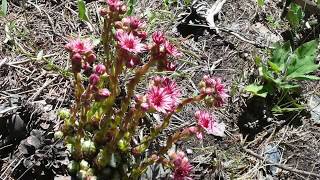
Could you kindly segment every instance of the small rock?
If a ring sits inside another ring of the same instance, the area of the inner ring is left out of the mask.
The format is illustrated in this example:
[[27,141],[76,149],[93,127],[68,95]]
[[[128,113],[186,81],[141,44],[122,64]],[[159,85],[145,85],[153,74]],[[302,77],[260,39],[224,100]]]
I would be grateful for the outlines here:
[[188,155],[193,153],[193,150],[191,149],[186,149],[186,151]]

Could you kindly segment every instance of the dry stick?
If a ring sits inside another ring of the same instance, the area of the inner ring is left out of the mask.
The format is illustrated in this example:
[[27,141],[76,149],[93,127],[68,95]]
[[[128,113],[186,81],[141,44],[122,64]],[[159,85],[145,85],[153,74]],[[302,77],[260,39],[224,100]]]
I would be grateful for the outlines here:
[[2,66],[3,65],[6,63],[7,59],[8,58],[4,58],[4,59],[0,61],[0,69]]
[[[243,41],[253,45],[259,48],[265,48],[274,49],[274,47],[269,46],[260,44],[254,41],[248,39],[242,36],[238,33],[232,30],[224,28],[219,28],[220,31],[230,34]],[[195,24],[188,24],[188,26],[200,27],[209,28],[211,27],[207,25]]]
[[28,102],[32,101],[38,97],[43,89],[45,88],[50,84],[58,78],[56,77],[54,77],[54,78],[48,81],[46,81],[40,89],[37,89],[39,90],[28,99]]
[[280,164],[276,164],[268,160],[267,160],[263,157],[248,149],[244,148],[242,148],[245,152],[252,156],[256,157],[256,158],[264,161],[269,164],[273,165],[284,170],[292,172],[303,175],[316,177],[319,178],[320,178],[320,175],[314,173],[301,170],[290,167]]

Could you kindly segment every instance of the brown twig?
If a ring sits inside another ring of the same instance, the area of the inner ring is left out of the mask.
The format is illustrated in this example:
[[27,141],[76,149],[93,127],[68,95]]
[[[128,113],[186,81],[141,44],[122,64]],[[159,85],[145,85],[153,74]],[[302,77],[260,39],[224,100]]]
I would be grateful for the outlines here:
[[35,100],[40,94],[42,90],[52,83],[54,81],[58,78],[56,77],[53,78],[53,79],[46,81],[40,89],[37,89],[39,90],[28,99],[28,102]]
[[269,164],[273,165],[284,170],[296,173],[301,175],[317,177],[318,178],[320,178],[320,175],[315,173],[310,172],[297,169],[284,165],[280,164],[276,164],[268,160],[267,160],[262,156],[261,156],[258,154],[248,149],[244,148],[242,148],[244,152],[245,151],[248,154],[256,158],[264,161]]

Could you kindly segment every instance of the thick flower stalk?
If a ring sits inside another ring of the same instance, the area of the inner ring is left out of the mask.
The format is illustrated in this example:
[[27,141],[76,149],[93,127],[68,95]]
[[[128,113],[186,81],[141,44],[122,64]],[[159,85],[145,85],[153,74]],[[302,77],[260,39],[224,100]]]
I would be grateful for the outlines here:
[[[125,4],[119,0],[105,0],[107,6],[100,9],[100,13],[104,20],[101,37],[103,43],[94,47],[91,40],[83,37],[71,38],[64,48],[69,52],[69,58],[71,62],[71,69],[74,74],[75,102],[68,110],[62,110],[58,116],[65,121],[58,135],[63,135],[72,160],[69,167],[71,173],[81,179],[95,178],[110,179],[137,179],[143,174],[147,167],[156,162],[172,169],[172,178],[177,180],[184,179],[191,179],[192,165],[182,151],[175,153],[169,152],[169,160],[166,155],[171,147],[178,141],[185,140],[194,135],[201,140],[205,134],[224,136],[225,125],[221,122],[219,124],[217,118],[208,111],[200,110],[195,113],[196,126],[188,126],[180,131],[174,132],[166,138],[166,143],[157,150],[152,151],[149,147],[152,142],[157,139],[170,124],[173,115],[183,109],[186,105],[204,102],[211,107],[220,107],[227,102],[228,95],[225,86],[220,79],[205,76],[200,84],[200,94],[183,98],[182,93],[182,88],[173,78],[162,76],[146,76],[155,71],[175,71],[177,66],[176,60],[183,55],[179,50],[166,36],[162,31],[156,31],[149,34],[143,29],[148,25],[143,20],[135,16],[125,16],[126,8]],[[146,135],[137,141],[137,134],[145,124],[145,116],[153,113],[159,113],[163,118],[159,124],[155,124]],[[144,92],[136,93],[136,88],[144,83],[140,82],[149,79],[149,83]],[[103,53],[96,53],[96,49],[103,49]],[[124,81],[123,73],[130,77]],[[146,150],[151,156],[145,156]]]

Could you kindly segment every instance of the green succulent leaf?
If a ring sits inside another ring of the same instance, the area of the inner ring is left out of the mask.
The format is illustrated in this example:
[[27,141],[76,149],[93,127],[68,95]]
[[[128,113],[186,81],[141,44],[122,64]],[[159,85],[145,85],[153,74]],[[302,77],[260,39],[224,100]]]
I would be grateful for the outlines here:
[[304,17],[304,13],[301,7],[301,6],[298,5],[294,3],[291,3],[291,5],[286,17],[289,23],[292,27],[296,29],[299,28],[302,21]]
[[287,42],[282,45],[279,43],[278,42],[275,46],[275,50],[272,52],[272,56],[268,63],[271,68],[279,72],[284,70],[284,68],[292,50],[289,42]]
[[87,14],[86,5],[84,1],[85,0],[78,0],[78,15],[80,19],[84,21],[88,21],[88,18]]
[[265,4],[265,0],[257,0],[258,5],[261,7]]
[[297,88],[300,87],[300,86],[296,84],[292,84],[288,82],[282,82],[278,83],[278,85],[281,89],[286,90],[292,90]]
[[266,86],[261,85],[251,84],[247,86],[246,86],[244,90],[253,94],[254,95],[259,96],[265,98],[267,96],[268,92],[266,88],[264,87]]
[[7,0],[2,0],[1,3],[1,8],[0,15],[2,16],[6,16],[7,14],[8,7],[8,3]]
[[270,61],[268,61],[268,65],[270,66],[271,70],[277,74],[280,74],[281,72],[281,68],[276,64]]
[[317,40],[313,40],[302,45],[294,51],[294,53],[289,62],[287,72],[286,74],[288,79],[310,78],[310,76],[305,76],[308,74],[312,72],[313,72],[319,68],[319,65],[315,64],[315,59],[317,54],[318,42]]
[[294,79],[303,80],[320,80],[320,77],[315,76],[311,75],[302,75],[304,76],[297,77]]
[[128,0],[127,6],[128,6],[127,16],[128,15],[132,15],[134,8],[134,7],[137,2],[137,0]]

